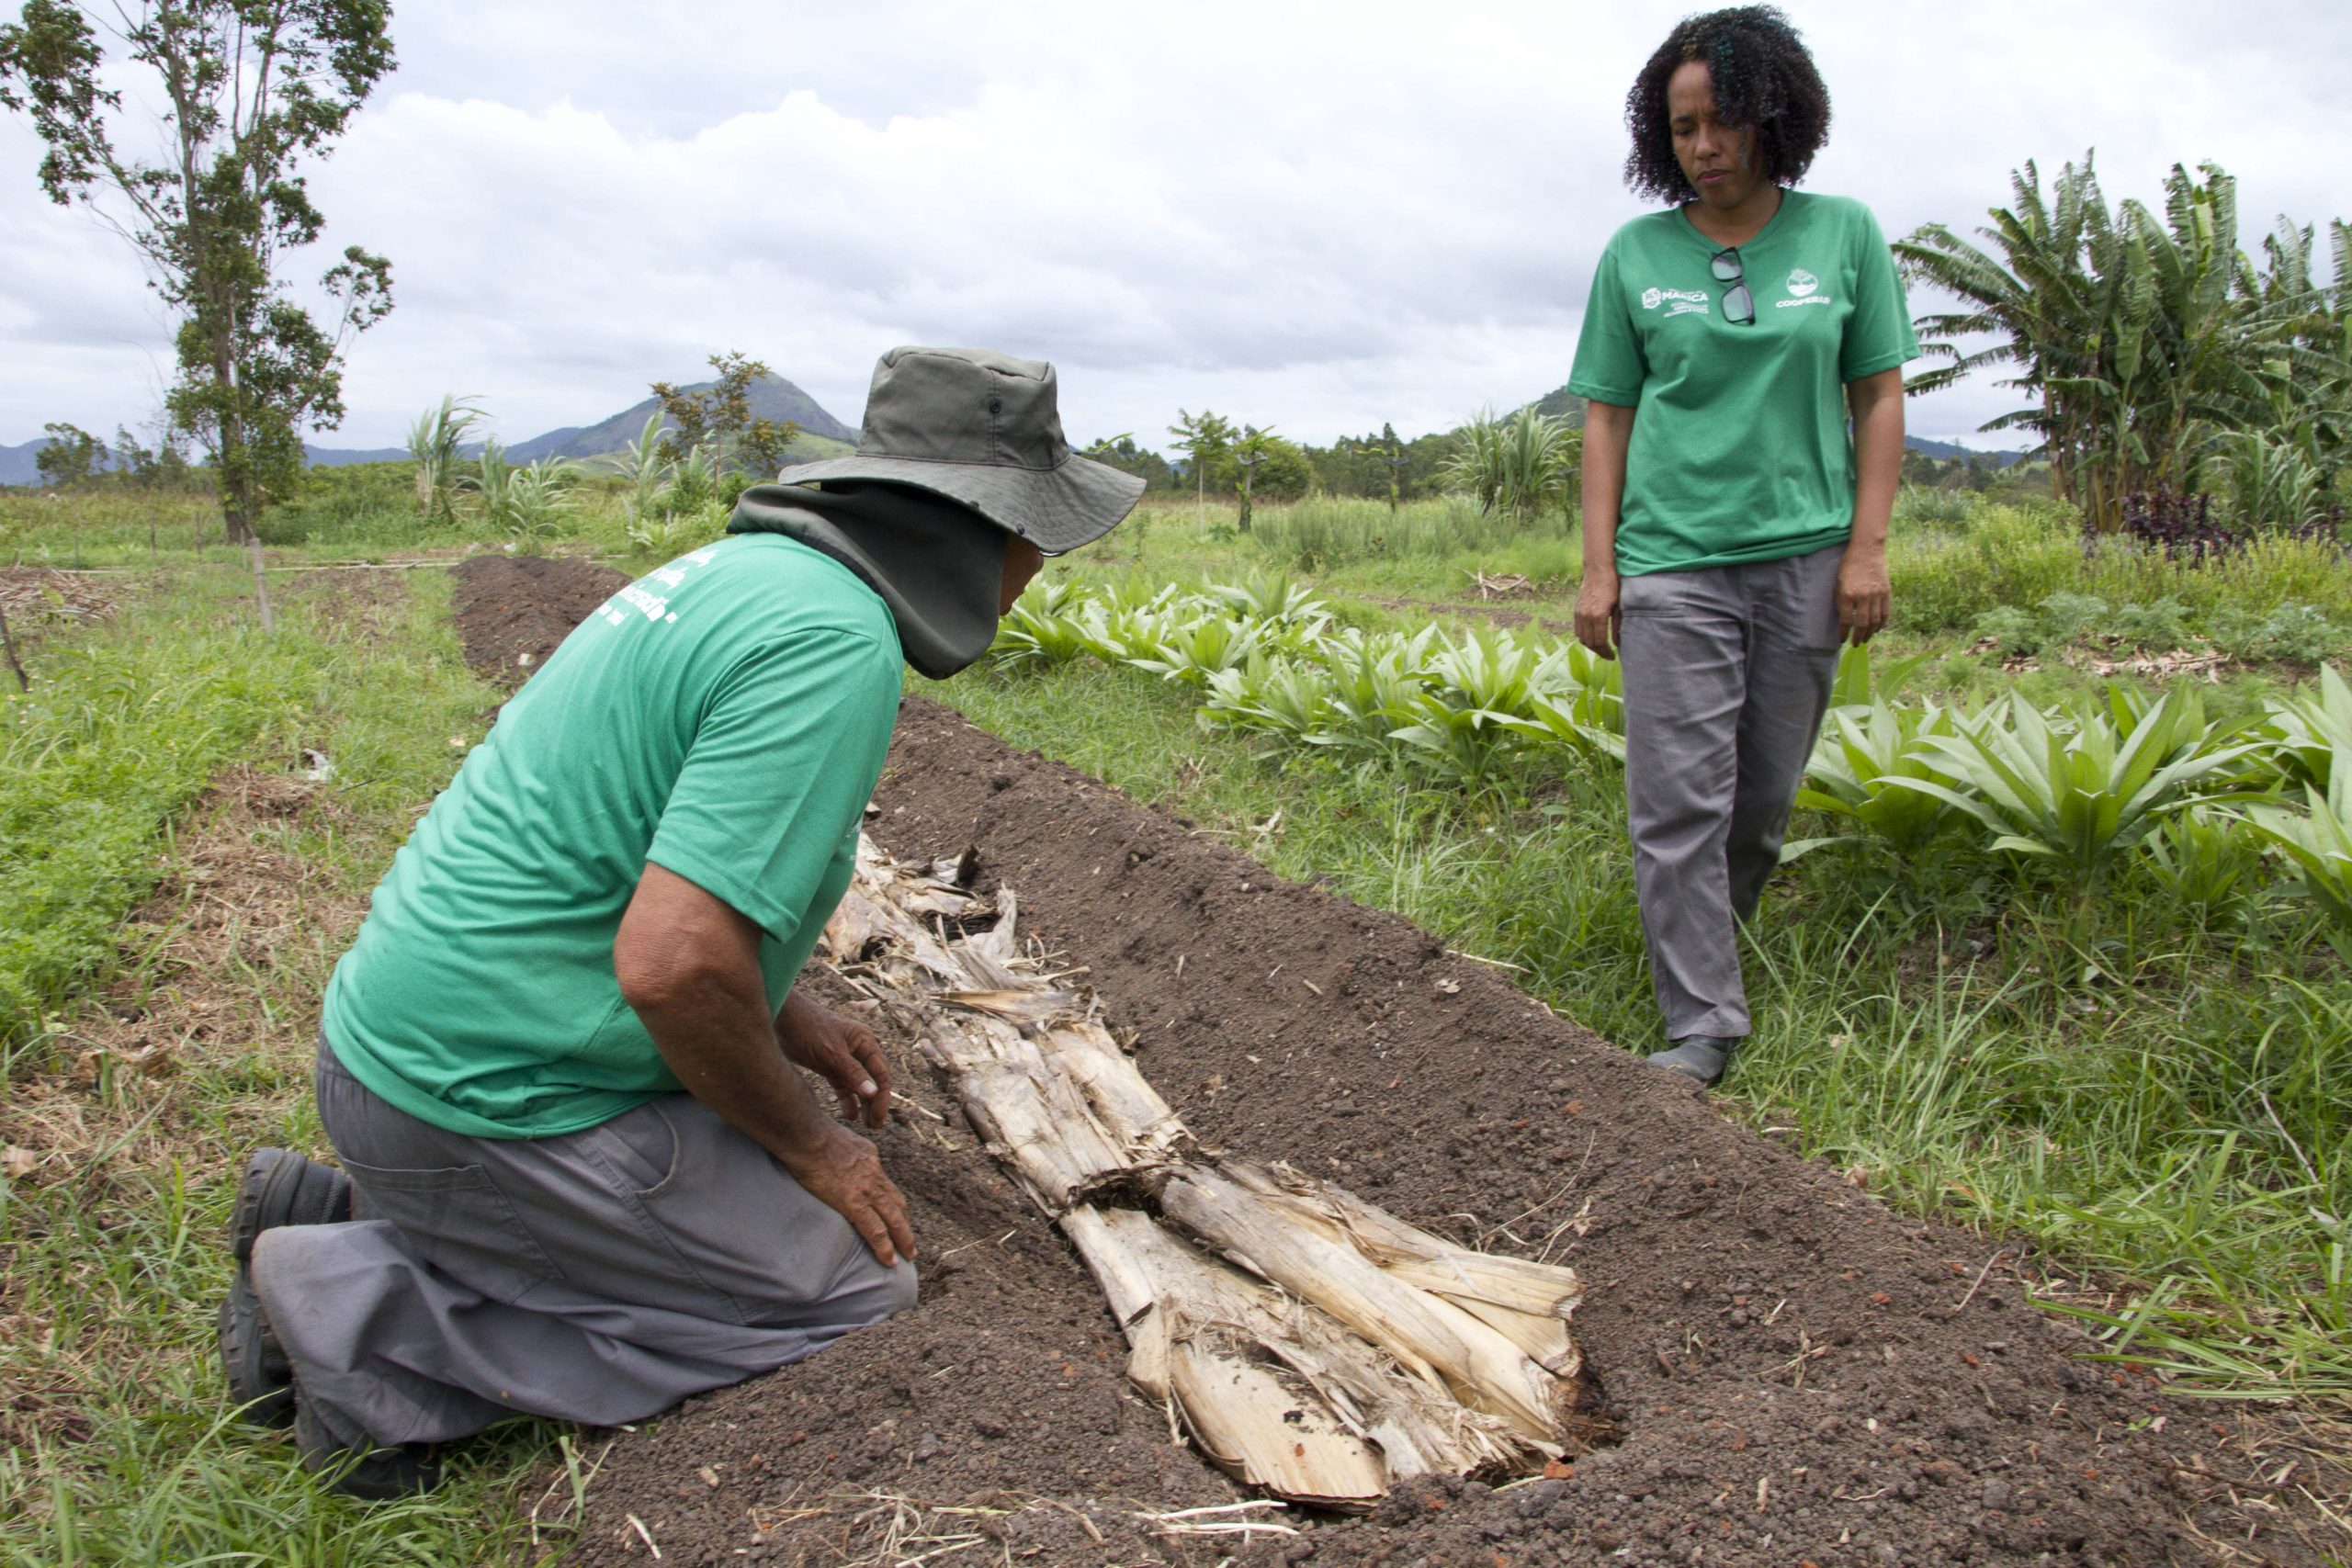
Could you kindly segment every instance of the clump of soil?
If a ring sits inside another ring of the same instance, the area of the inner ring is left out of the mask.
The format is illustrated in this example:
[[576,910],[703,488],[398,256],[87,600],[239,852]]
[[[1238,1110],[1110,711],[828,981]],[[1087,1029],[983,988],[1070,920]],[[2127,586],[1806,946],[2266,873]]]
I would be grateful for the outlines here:
[[2027,1304],[2010,1247],[1909,1219],[1718,1115],[1700,1090],[1641,1065],[1399,919],[1294,883],[1069,769],[1012,750],[943,707],[908,703],[869,830],[905,859],[978,852],[983,884],[1017,889],[1025,924],[1098,989],[1106,1023],[1131,1033],[1144,1070],[1205,1143],[1332,1177],[1411,1222],[1489,1248],[1573,1264],[1587,1281],[1576,1332],[1624,1435],[1560,1475],[1499,1487],[1453,1482],[1405,1490],[1366,1519],[1254,1513],[1285,1533],[1172,1535],[1143,1516],[1239,1500],[1124,1383],[1119,1333],[1069,1249],[993,1168],[944,1095],[917,1089],[929,1112],[882,1137],[928,1260],[922,1305],[779,1374],[696,1401],[609,1450],[582,1521],[579,1561],[696,1562],[890,1563],[941,1551],[945,1561],[1051,1562],[1619,1563],[1962,1564],[2319,1562],[2316,1516],[2250,1470],[2213,1406],[2170,1397],[2149,1377],[2086,1361],[2083,1336]]
[[468,663],[483,678],[510,686],[517,685],[548,657],[569,632],[628,580],[625,573],[576,558],[498,555],[469,557],[456,567],[455,619]]

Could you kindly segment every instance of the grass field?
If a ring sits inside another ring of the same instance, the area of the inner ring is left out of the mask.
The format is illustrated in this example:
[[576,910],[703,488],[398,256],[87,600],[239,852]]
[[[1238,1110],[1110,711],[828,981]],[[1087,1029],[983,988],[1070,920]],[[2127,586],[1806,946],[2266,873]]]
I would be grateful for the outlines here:
[[[440,572],[315,569],[508,545],[416,525],[396,475],[331,478],[265,529],[280,632],[256,632],[247,568],[201,500],[0,497],[0,564],[94,569],[118,607],[94,625],[19,615],[33,691],[0,712],[0,1058],[6,1066],[0,1314],[0,1562],[482,1562],[536,1556],[524,1468],[573,1450],[536,1425],[470,1450],[454,1485],[417,1504],[362,1511],[319,1492],[288,1463],[285,1444],[234,1425],[209,1355],[231,1177],[254,1142],[317,1143],[304,1087],[317,995],[376,875],[496,701],[456,659]],[[2050,884],[1988,874],[1982,863],[1822,852],[1790,867],[1749,942],[1759,1032],[1721,1098],[1729,1110],[1907,1208],[1984,1228],[2063,1309],[2102,1314],[2113,1346],[2227,1393],[2303,1393],[2315,1409],[2352,1409],[2352,977],[2306,906],[2268,897],[2220,922],[2136,870],[2087,907]],[[1636,1050],[1656,1039],[1614,773],[1563,766],[1471,793],[1406,765],[1317,758],[1200,727],[1192,694],[1143,672],[1083,661],[1045,674],[983,671],[927,690],[993,729],[1192,818],[1276,868],[1419,919],[1457,949],[1515,966],[1529,991]],[[2208,570],[2109,548],[2087,558],[2066,520],[2043,510],[1973,509],[1898,525],[1891,655],[1922,655],[1907,692],[1974,702],[2016,689],[2041,702],[2165,674],[2159,653],[2188,651],[2211,711],[2239,713],[2351,650],[2352,570],[2318,546],[2273,546]],[[1566,623],[1577,552],[1565,518],[1507,530],[1443,502],[1262,507],[1248,537],[1225,511],[1157,502],[1108,542],[1054,569],[1092,583],[1198,583],[1288,569],[1334,597],[1342,620],[1374,629],[1502,615]],[[535,548],[584,550],[640,569],[613,496],[598,493]],[[560,1545],[561,1486],[540,1512],[541,1551]],[[1481,602],[1478,575],[1526,577],[1507,600]],[[258,893],[228,908],[210,892],[229,874]],[[717,532],[714,514],[684,521],[675,548]],[[2311,615],[2263,630],[2290,604]]]

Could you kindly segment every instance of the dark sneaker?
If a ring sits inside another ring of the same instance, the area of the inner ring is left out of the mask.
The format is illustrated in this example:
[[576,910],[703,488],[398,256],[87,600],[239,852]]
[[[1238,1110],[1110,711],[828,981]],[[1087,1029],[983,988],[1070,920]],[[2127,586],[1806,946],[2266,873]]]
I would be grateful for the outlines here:
[[230,1241],[235,1264],[231,1287],[217,1314],[217,1332],[225,1381],[233,1402],[242,1406],[244,1418],[264,1426],[282,1428],[294,1420],[290,1364],[271,1329],[249,1275],[251,1255],[259,1234],[280,1225],[340,1223],[351,1217],[351,1183],[342,1173],[287,1149],[266,1147],[254,1151],[246,1164],[232,1221]]
[[1644,1058],[1649,1065],[1683,1075],[1705,1085],[1713,1085],[1720,1079],[1738,1039],[1693,1035],[1673,1043],[1670,1048]]
[[254,1243],[262,1232],[278,1225],[344,1223],[352,1217],[352,1187],[347,1176],[288,1149],[266,1147],[255,1150],[246,1163],[231,1226],[231,1251],[240,1267],[249,1262]]
[[333,1491],[365,1501],[387,1501],[431,1490],[441,1479],[442,1466],[434,1445],[419,1444],[377,1447],[363,1439],[354,1442],[344,1440],[297,1391],[294,1401],[293,1438],[302,1464]]
[[242,1407],[243,1418],[266,1427],[285,1427],[295,1419],[291,1366],[269,1325],[265,1310],[253,1288],[247,1266],[240,1263],[218,1313],[218,1337],[225,1381],[233,1402]]

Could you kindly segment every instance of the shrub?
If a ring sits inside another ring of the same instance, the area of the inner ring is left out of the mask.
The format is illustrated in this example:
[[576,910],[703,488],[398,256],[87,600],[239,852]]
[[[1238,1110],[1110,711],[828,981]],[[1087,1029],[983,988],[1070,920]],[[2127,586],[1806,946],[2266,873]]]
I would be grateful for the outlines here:
[[2208,634],[2216,648],[2233,658],[2245,660],[2288,659],[2306,663],[2318,663],[2342,649],[2347,642],[2347,629],[2310,604],[2290,602],[2261,616],[2243,610],[2224,610],[2212,618]]

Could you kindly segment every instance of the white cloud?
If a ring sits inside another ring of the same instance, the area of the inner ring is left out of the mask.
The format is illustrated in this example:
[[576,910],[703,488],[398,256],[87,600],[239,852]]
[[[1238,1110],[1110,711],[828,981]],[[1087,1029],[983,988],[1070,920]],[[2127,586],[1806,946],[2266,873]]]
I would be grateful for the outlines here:
[[[1155,441],[1179,407],[1210,407],[1317,441],[1394,421],[1405,432],[1446,425],[1484,401],[1510,406],[1564,381],[1592,264],[1608,231],[1638,209],[1618,183],[1624,85],[1685,3],[1615,7],[1206,3],[1187,7],[877,6],[790,17],[751,4],[593,4],[403,5],[394,24],[403,66],[311,180],[335,244],[363,243],[393,257],[399,309],[354,350],[338,445],[394,445],[414,412],[449,389],[483,396],[510,438],[602,417],[722,348],[755,353],[854,422],[875,355],[898,341],[978,342],[1057,360],[1074,435],[1129,430]],[[1891,233],[1933,219],[1971,227],[2026,157],[2054,166],[2096,143],[2109,195],[2151,197],[2169,163],[2212,156],[2239,175],[2248,243],[2282,209],[2308,221],[2341,214],[2352,134],[2341,86],[2352,29],[2331,5],[2239,6],[1983,4],[1959,14],[1842,1],[1794,7],[1836,95],[1837,130],[1811,184],[1869,200]],[[165,331],[119,245],[32,189],[30,133],[12,120],[0,135],[0,348],[17,372],[0,389],[0,442],[62,417],[105,430],[152,407]],[[1961,434],[2007,404],[2002,391],[1978,384],[1912,406],[1919,434]]]

